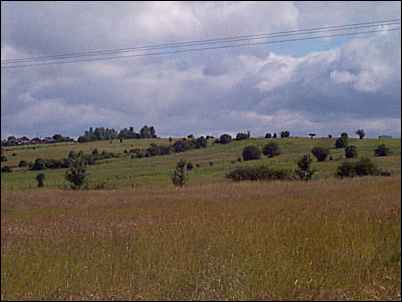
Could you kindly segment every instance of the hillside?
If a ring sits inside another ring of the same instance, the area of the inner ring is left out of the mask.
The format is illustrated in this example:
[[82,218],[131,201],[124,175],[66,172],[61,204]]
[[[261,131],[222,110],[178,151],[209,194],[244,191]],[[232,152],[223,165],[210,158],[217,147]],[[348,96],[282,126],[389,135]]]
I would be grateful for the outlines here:
[[[16,167],[20,160],[33,161],[37,158],[48,159],[61,159],[67,156],[70,150],[81,151],[88,153],[95,149],[111,152],[120,153],[121,157],[99,161],[96,165],[88,166],[90,188],[94,188],[102,183],[105,189],[111,189],[144,186],[165,186],[172,185],[169,176],[178,160],[182,158],[200,166],[191,171],[189,185],[222,182],[229,182],[225,177],[226,173],[236,166],[265,164],[283,168],[294,169],[297,161],[304,153],[308,153],[315,146],[322,146],[331,148],[332,161],[314,162],[314,166],[320,172],[314,177],[319,178],[333,177],[337,167],[343,160],[343,149],[334,149],[335,139],[321,138],[314,139],[304,138],[271,139],[253,138],[247,140],[235,141],[226,145],[215,144],[210,140],[206,149],[191,150],[186,152],[147,158],[132,158],[123,151],[135,148],[146,148],[152,143],[169,145],[169,141],[165,139],[134,139],[124,140],[121,144],[119,140],[82,143],[66,143],[5,148],[5,156],[9,159],[1,164]],[[399,139],[365,139],[361,140],[351,138],[349,144],[357,146],[359,157],[365,156],[370,157],[381,168],[389,170],[395,174],[400,174],[400,156],[401,148]],[[18,190],[35,189],[36,185],[35,177],[38,172],[13,167],[14,173],[2,173],[1,182],[1,188],[8,190]],[[264,156],[262,160],[243,162],[238,162],[243,148],[248,145],[257,145],[261,147],[269,141],[276,141],[282,150],[282,155],[270,159]],[[45,185],[49,188],[63,188],[65,183],[64,178],[65,169],[49,170],[44,171],[46,178]],[[392,155],[387,157],[374,157],[373,151],[380,143],[384,143],[392,150]]]

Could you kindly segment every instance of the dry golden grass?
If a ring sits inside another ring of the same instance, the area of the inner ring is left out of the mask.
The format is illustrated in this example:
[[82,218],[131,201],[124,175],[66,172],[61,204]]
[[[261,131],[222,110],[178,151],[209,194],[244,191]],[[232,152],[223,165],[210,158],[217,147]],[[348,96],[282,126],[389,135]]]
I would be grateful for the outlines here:
[[1,300],[18,299],[91,299],[181,300],[298,299],[385,299],[398,296],[400,292],[400,214],[401,198],[400,176],[384,178],[372,177],[348,180],[322,180],[309,183],[290,182],[215,184],[192,186],[184,189],[150,187],[133,190],[72,192],[62,191],[2,192],[1,209]]

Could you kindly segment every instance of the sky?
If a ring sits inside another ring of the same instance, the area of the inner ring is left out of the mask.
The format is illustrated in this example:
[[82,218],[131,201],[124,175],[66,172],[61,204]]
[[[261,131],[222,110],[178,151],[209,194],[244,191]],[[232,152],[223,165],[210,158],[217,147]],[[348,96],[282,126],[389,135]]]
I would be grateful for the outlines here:
[[[118,130],[132,125],[137,132],[144,125],[154,125],[158,136],[216,135],[250,130],[253,136],[262,136],[269,132],[291,131],[291,135],[304,136],[312,132],[320,136],[331,134],[336,136],[345,131],[351,134],[362,127],[370,138],[384,134],[401,137],[401,31],[382,32],[371,35],[345,38],[333,38],[158,56],[127,58],[116,60],[10,69],[1,68],[1,136],[48,136],[56,133],[76,137],[90,127],[112,127]],[[401,6],[400,1],[369,4],[348,5],[339,1],[331,4],[322,2],[174,2],[13,2],[1,1],[1,60],[22,58],[99,49],[116,49],[156,43],[207,39],[229,36],[277,32],[307,28],[400,18]]]

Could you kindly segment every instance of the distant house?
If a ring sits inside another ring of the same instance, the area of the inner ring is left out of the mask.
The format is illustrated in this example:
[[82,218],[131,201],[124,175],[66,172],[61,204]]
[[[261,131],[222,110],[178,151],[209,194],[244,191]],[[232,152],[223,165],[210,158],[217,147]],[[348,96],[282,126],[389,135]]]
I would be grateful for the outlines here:
[[392,136],[388,135],[381,135],[380,134],[379,139],[392,139]]

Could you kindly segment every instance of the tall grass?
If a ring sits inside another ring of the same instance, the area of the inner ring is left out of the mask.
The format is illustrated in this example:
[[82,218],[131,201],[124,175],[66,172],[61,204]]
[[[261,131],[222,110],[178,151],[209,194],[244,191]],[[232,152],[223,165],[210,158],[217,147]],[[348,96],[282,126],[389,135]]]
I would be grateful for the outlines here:
[[398,295],[400,291],[400,177],[376,178],[367,177],[362,179],[321,181],[309,183],[290,182],[215,184],[195,186],[180,189],[159,187],[120,191],[61,192],[56,190],[24,192],[7,192],[1,200],[1,299],[90,299],[182,300],[297,299],[383,299]]

